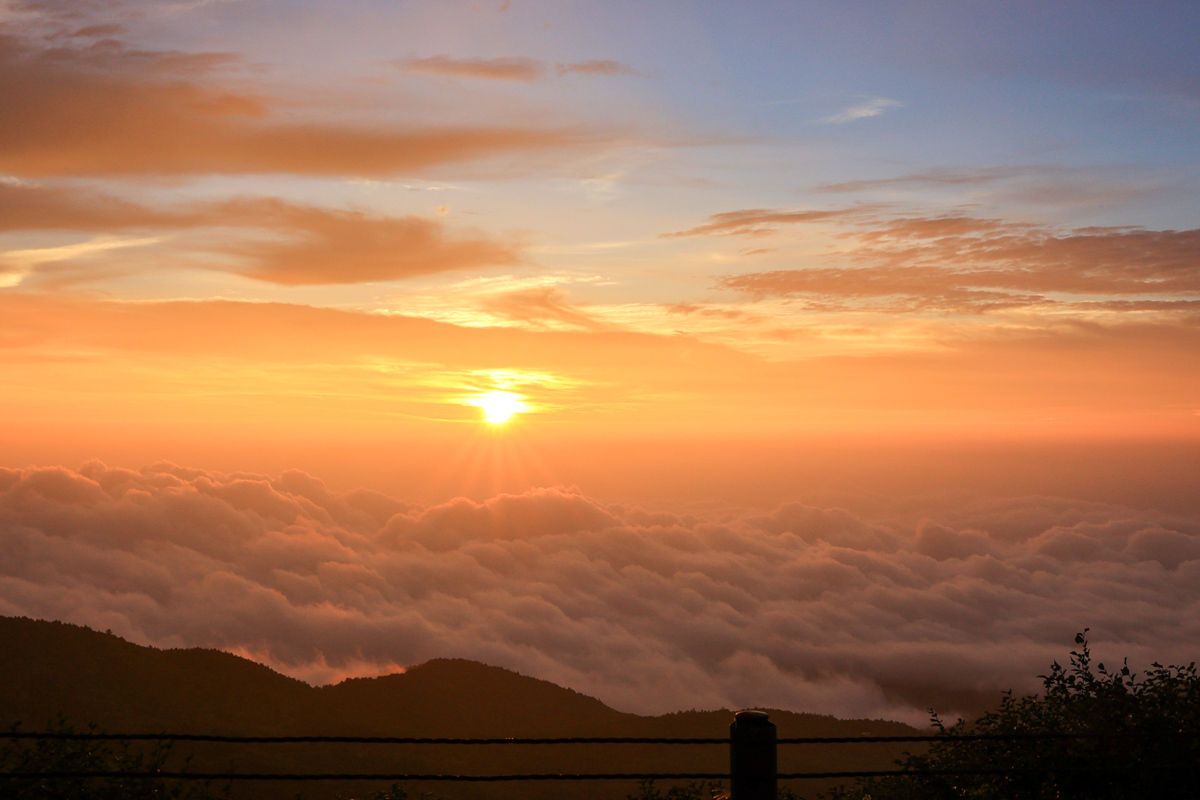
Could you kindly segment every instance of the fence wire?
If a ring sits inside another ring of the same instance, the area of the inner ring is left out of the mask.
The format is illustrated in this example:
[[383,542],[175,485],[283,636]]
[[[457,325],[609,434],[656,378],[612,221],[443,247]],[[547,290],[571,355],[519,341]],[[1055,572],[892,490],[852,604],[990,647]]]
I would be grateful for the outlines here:
[[[151,779],[197,781],[350,781],[435,782],[590,781],[601,780],[645,781],[650,780],[730,780],[729,773],[544,773],[488,775],[393,773],[224,773],[93,771],[63,771],[17,772],[0,772],[0,779],[50,780],[55,779]],[[158,733],[116,734],[111,733],[23,732],[12,730],[0,733],[0,739],[21,740],[204,742],[248,744],[322,743],[327,744],[502,745],[617,744],[730,745],[729,738],[630,737],[482,738],[421,737],[295,736],[229,736],[205,734]],[[776,744],[827,744],[1049,740],[1132,738],[1197,737],[1200,731],[1166,731],[1152,734],[1125,732],[1107,733],[1040,733],[830,737],[790,737],[777,739]],[[777,773],[778,780],[1029,774],[1040,770],[988,769],[883,770]]]
[[[565,744],[659,744],[682,745],[730,745],[728,737],[624,737],[484,738],[323,736],[235,736],[205,734],[145,733],[125,734],[111,733],[35,732],[0,731],[0,739],[30,740],[107,741],[174,741],[254,744],[323,743],[447,745],[542,745]],[[828,737],[789,737],[776,739],[777,745],[876,743],[1049,740],[1139,738],[1200,737],[1200,731],[1164,731],[1155,733],[1133,732],[1089,733],[1039,733]]]
[[[57,771],[53,772],[16,772],[0,773],[0,779],[98,779],[102,778],[183,780],[194,781],[316,781],[471,782],[620,780],[631,781],[660,780],[730,780],[729,773],[540,773],[496,775],[419,774],[405,773],[197,773],[175,772]],[[779,773],[775,777],[780,780],[813,779],[990,775],[1024,775],[1045,772],[1037,769],[964,769],[896,770]],[[1057,767],[1057,771],[1074,771],[1069,767]],[[1095,771],[1088,768],[1078,768],[1084,771]]]

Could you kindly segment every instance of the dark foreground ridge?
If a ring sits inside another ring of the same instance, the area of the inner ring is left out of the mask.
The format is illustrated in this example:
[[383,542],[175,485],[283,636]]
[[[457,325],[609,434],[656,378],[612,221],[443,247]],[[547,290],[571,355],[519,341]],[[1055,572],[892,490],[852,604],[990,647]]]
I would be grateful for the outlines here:
[[[238,656],[206,649],[162,650],[132,644],[112,635],[62,623],[0,617],[0,725],[21,724],[21,730],[44,730],[60,715],[81,731],[91,725],[110,733],[180,732],[224,736],[301,736],[487,738],[616,737],[701,738],[728,736],[729,711],[685,712],[654,717],[618,712],[589,696],[500,668],[464,660],[434,660],[397,674],[315,688]],[[608,744],[564,748],[335,744],[236,745],[200,742],[176,744],[175,757],[192,754],[191,771],[261,773],[327,772],[436,774],[727,772],[728,752],[722,747]],[[818,745],[781,751],[780,772],[832,772],[893,768],[893,760],[909,747],[891,742],[843,748]],[[902,736],[923,733],[901,723],[874,720],[839,720],[831,717],[770,711],[781,737]],[[452,798],[546,798],[563,796],[561,787],[514,784],[510,786],[408,786],[411,796],[427,789]],[[236,798],[354,797],[382,787],[320,785],[233,785]],[[571,798],[623,798],[636,788],[606,781],[571,786]]]

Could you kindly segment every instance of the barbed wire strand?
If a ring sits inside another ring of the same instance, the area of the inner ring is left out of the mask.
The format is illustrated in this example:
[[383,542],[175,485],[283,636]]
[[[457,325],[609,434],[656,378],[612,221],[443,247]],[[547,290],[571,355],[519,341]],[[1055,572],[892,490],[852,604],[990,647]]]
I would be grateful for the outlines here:
[[[727,738],[627,737],[484,738],[323,736],[233,736],[208,734],[147,733],[125,734],[108,733],[24,732],[10,731],[0,733],[0,739],[95,741],[182,741],[261,744],[311,743],[480,745],[619,744],[726,745],[731,741]],[[786,737],[775,740],[778,745],[927,742],[1050,740],[1062,739],[1155,738],[1178,736],[1199,737],[1200,731],[1163,731],[1155,732],[983,734],[832,737]]]
[[186,741],[259,744],[284,743],[417,744],[460,745],[490,745],[507,744],[530,745],[563,744],[729,744],[729,738],[655,738],[633,737],[501,738],[398,737],[318,736],[232,736],[201,734],[132,734],[10,732],[0,734],[0,738],[21,739],[140,741]]
[[[422,781],[471,782],[614,780],[730,780],[728,773],[548,773],[493,775],[336,773],[219,773],[80,771],[59,771],[55,772],[0,772],[0,779],[71,779],[102,778],[213,781],[251,780],[256,781],[393,781],[418,782]],[[968,769],[942,770],[892,770],[825,772],[779,773],[776,777],[781,780],[876,777],[974,775],[1015,775],[1036,772],[1040,770]]]
[[485,782],[498,781],[597,780],[650,780],[729,779],[728,773],[619,773],[575,774],[547,773],[495,775],[333,773],[199,773],[159,772],[137,773],[113,771],[64,771],[60,772],[20,772],[0,773],[0,778],[74,778],[152,778],[176,780],[197,780],[216,781],[239,780],[268,781],[403,781],[407,782],[428,781]]

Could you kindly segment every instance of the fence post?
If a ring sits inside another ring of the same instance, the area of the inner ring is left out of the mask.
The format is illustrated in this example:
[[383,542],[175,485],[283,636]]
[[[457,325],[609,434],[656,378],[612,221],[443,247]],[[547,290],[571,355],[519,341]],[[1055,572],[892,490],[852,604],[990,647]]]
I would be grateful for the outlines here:
[[770,720],[767,713],[759,711],[741,711],[736,714],[734,722],[730,726],[730,800],[776,800],[777,784],[776,727]]

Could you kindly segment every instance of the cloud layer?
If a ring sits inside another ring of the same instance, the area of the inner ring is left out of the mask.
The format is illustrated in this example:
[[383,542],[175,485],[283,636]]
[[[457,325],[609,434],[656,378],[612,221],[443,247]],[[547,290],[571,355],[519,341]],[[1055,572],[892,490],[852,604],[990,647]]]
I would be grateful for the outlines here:
[[1045,497],[968,500],[893,508],[883,516],[790,503],[767,513],[725,511],[685,516],[605,504],[560,487],[419,508],[364,489],[339,495],[305,473],[220,475],[163,464],[132,472],[92,462],[75,471],[59,467],[0,470],[0,613],[71,620],[160,646],[215,646],[247,655],[314,682],[390,670],[438,656],[461,656],[513,668],[593,694],[622,709],[651,713],[683,708],[763,705],[846,715],[883,715],[919,721],[928,702],[954,707],[1003,688],[1033,689],[1032,676],[1063,655],[1074,631],[1090,625],[1101,656],[1192,661],[1200,626],[1200,520]]

